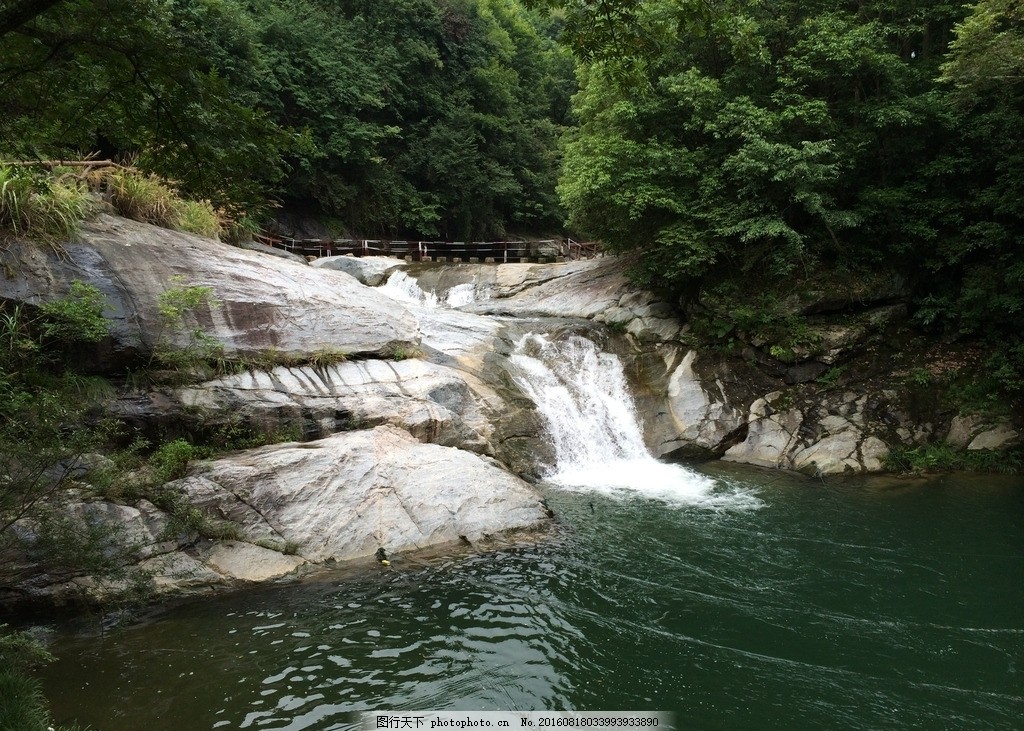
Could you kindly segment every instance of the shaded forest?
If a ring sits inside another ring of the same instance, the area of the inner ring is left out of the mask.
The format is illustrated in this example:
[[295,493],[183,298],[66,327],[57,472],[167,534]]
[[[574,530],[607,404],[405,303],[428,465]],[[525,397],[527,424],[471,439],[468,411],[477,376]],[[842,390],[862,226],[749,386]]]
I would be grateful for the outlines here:
[[916,325],[939,338],[980,340],[995,353],[986,367],[1009,394],[1024,391],[1024,344],[1017,326],[1024,300],[1024,143],[1024,5],[1018,0],[982,0],[972,5],[914,0],[780,2],[684,0],[158,0],[16,0],[0,13],[0,157],[21,159],[111,156],[158,174],[255,228],[276,203],[311,205],[342,228],[362,234],[465,238],[568,229],[601,241],[612,251],[639,253],[638,279],[689,296],[729,287],[895,271],[910,281]]

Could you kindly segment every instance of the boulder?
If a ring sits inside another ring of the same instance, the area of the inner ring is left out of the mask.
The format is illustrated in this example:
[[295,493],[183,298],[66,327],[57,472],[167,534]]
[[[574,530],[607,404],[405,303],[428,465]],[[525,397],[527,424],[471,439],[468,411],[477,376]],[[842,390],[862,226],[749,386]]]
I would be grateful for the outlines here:
[[791,402],[792,396],[774,392],[752,403],[749,413],[747,439],[724,452],[723,460],[774,468],[791,469],[814,475],[824,475],[883,471],[890,450],[887,442],[875,434],[884,427],[869,414],[868,398],[851,392],[823,397],[818,395],[798,404]]
[[525,482],[477,455],[451,448],[421,443],[402,430],[386,425],[370,430],[337,434],[315,442],[274,445],[211,461],[203,472],[168,484],[186,493],[194,503],[241,525],[249,540],[282,541],[297,547],[297,554],[312,563],[373,555],[381,546],[391,553],[464,539],[473,541],[498,532],[539,527],[547,518],[539,497]]
[[275,579],[292,573],[299,567],[307,562],[301,557],[283,554],[277,551],[241,541],[224,541],[213,544],[200,559],[212,570],[229,579],[250,582],[260,582]]
[[352,276],[365,285],[375,287],[384,283],[391,272],[404,266],[404,262],[392,257],[357,257],[346,255],[340,256],[320,257],[309,263],[313,267],[319,269],[345,272]]
[[1019,440],[1019,433],[1008,424],[999,424],[993,428],[986,430],[975,436],[967,446],[967,450],[971,451],[980,450],[1000,450],[1017,444]]
[[285,432],[301,424],[301,435],[307,438],[325,436],[340,431],[388,423],[403,428],[422,441],[484,452],[491,452],[488,442],[492,429],[464,378],[454,369],[418,359],[401,361],[364,360],[317,367],[278,367],[269,371],[251,371],[173,390],[172,409],[182,420],[190,414],[208,422],[244,423],[266,433]]
[[735,434],[746,426],[746,410],[736,408],[730,404],[721,380],[714,381],[714,391],[707,391],[694,372],[693,365],[697,358],[697,351],[689,350],[677,367],[673,369],[668,377],[664,414],[666,418],[660,420],[655,437],[655,453],[659,456],[686,457],[709,457],[719,455],[727,449]]
[[723,456],[723,460],[774,468],[788,466],[787,462],[796,440],[796,435],[803,421],[803,413],[796,409],[776,409],[773,405],[782,394],[777,391],[753,402],[749,410],[747,437],[741,442],[729,448]]
[[[350,355],[385,354],[399,348],[414,348],[420,340],[415,319],[403,305],[363,285],[345,273],[321,270],[290,261],[273,259],[218,242],[104,214],[82,225],[80,241],[66,244],[60,256],[48,248],[19,243],[4,251],[3,263],[19,273],[15,278],[0,278],[0,298],[35,304],[64,295],[74,279],[96,286],[107,298],[114,354],[147,355],[162,338],[185,347],[195,326],[222,343],[228,356],[259,357],[269,353],[305,356],[321,351],[341,351]],[[158,308],[160,295],[171,287],[208,286],[218,302],[200,312],[178,332],[166,327]]]

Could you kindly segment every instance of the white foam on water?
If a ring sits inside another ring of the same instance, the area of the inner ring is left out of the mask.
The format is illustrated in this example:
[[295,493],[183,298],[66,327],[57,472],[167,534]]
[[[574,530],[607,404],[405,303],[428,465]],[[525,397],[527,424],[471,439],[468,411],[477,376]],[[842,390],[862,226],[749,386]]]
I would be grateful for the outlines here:
[[440,307],[452,309],[470,304],[486,297],[481,295],[475,283],[466,283],[457,285],[449,289],[445,294],[443,299],[434,292],[428,292],[422,289],[418,281],[403,271],[396,271],[390,275],[387,281],[380,288],[381,292],[404,303],[418,306],[428,309],[436,309]]
[[543,335],[530,334],[520,340],[511,358],[519,385],[534,402],[545,422],[556,456],[556,463],[544,478],[567,489],[581,489],[620,495],[643,495],[675,503],[721,509],[754,509],[764,505],[751,491],[724,484],[680,465],[659,462],[646,449],[640,423],[620,361],[615,355],[599,351],[593,342],[578,335],[556,342]]
[[432,292],[428,293],[421,288],[416,279],[411,277],[403,271],[396,271],[390,275],[387,281],[379,288],[381,292],[396,300],[430,309],[436,309],[439,303],[438,297]]
[[476,285],[473,283],[464,283],[453,287],[446,292],[445,303],[448,308],[454,308],[473,303],[478,300],[477,296]]

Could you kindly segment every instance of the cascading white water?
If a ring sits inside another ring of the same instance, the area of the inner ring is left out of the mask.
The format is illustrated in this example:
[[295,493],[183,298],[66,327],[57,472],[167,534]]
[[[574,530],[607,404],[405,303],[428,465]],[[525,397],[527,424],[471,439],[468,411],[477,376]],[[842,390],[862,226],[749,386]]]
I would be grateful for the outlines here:
[[385,284],[380,287],[381,291],[394,299],[432,309],[437,307],[439,302],[438,297],[433,292],[427,293],[419,286],[418,282],[403,271],[396,271],[390,275]]
[[434,292],[427,292],[421,288],[417,280],[402,271],[395,271],[388,279],[384,285],[380,288],[382,292],[398,300],[430,309],[435,309],[440,306],[450,308],[456,308],[477,301],[480,297],[475,284],[471,283],[460,284],[450,288],[442,299]]
[[556,341],[544,335],[530,334],[520,340],[511,358],[518,384],[535,403],[544,420],[555,451],[556,463],[546,476],[547,480],[565,487],[616,492],[630,490],[673,501],[703,506],[739,509],[759,507],[762,503],[748,491],[724,486],[683,466],[659,462],[646,449],[641,428],[620,361],[615,355],[599,351],[593,342],[579,335]]

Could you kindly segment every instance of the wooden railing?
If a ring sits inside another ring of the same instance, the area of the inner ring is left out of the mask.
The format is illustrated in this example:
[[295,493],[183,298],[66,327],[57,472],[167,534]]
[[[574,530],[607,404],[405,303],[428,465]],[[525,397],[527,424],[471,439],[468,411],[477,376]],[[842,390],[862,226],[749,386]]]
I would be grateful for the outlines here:
[[279,235],[263,234],[253,236],[256,241],[304,256],[325,257],[340,255],[397,257],[417,261],[509,263],[525,261],[592,258],[602,254],[598,243],[579,243],[571,239],[563,240],[466,242],[368,239],[297,239]]

